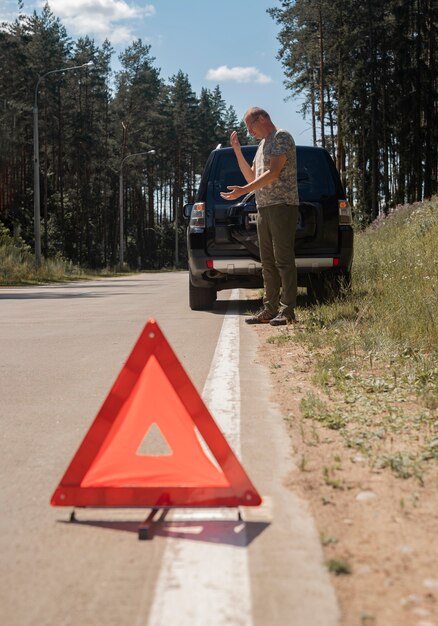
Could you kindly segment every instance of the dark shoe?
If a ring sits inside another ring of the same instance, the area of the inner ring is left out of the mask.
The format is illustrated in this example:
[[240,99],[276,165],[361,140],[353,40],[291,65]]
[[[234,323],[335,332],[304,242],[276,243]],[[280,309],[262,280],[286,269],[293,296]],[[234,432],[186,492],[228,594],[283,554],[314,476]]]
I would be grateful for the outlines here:
[[265,309],[262,309],[261,311],[257,313],[253,316],[246,319],[245,322],[248,324],[267,324],[271,322],[275,317],[276,316]]
[[296,319],[294,313],[290,314],[286,314],[282,312],[280,312],[277,316],[270,320],[270,325],[274,326],[278,326],[291,324],[296,323]]

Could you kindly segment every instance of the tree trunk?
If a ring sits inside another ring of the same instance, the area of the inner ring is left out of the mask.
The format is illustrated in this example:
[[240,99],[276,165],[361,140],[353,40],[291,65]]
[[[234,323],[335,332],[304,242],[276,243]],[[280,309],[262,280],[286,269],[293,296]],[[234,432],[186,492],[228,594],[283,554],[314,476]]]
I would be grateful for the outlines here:
[[321,142],[321,146],[325,148],[325,127],[324,129],[325,121],[324,94],[324,82],[325,78],[324,73],[325,72],[324,65],[324,41],[322,9],[321,5],[319,5],[319,41],[320,45],[319,49],[320,53],[320,82],[319,86],[320,98],[320,120]]

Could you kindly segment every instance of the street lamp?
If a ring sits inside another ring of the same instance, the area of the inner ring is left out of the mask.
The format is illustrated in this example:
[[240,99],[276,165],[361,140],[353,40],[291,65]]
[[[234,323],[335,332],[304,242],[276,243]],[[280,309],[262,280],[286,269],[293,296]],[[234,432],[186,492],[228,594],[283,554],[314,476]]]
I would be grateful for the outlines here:
[[123,195],[123,166],[125,161],[129,158],[138,156],[155,154],[156,150],[152,149],[147,151],[130,154],[124,157],[121,161],[120,167],[119,182],[119,210],[120,230],[119,228],[120,236],[120,251],[119,249],[120,266],[122,267],[124,263],[124,218]]
[[174,260],[175,264],[175,268],[177,268],[179,264],[179,251],[178,230],[178,208],[176,205],[175,208],[174,222],[175,236],[175,256]]
[[63,68],[49,71],[39,77],[35,87],[34,95],[33,114],[33,133],[34,155],[34,225],[35,247],[35,261],[37,268],[41,262],[41,235],[40,212],[40,176],[39,153],[38,111],[38,90],[41,80],[50,74],[69,71],[86,67],[93,65],[93,60],[81,65]]

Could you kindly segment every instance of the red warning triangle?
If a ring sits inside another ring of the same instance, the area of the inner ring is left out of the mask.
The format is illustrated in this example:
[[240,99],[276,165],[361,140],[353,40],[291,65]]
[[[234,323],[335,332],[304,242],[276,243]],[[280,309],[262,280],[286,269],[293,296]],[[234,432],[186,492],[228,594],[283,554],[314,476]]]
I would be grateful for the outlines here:
[[[53,495],[51,501],[53,506],[96,507],[136,507],[255,506],[261,504],[261,498],[225,439],[160,329],[155,320],[149,320],[116,381]],[[205,448],[198,434],[200,434],[209,451]]]

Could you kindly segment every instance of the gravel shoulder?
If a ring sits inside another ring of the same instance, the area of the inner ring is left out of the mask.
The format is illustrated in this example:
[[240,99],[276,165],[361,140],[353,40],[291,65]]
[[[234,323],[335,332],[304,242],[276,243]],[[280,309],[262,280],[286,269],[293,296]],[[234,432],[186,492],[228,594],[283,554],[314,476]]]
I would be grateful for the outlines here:
[[[314,371],[312,355],[300,342],[271,343],[266,340],[286,331],[268,326],[256,326],[259,344],[258,358],[270,369],[273,396],[287,425],[296,468],[288,477],[287,486],[306,502],[319,531],[326,561],[341,609],[343,626],[438,626],[438,545],[436,538],[438,527],[438,467],[433,462],[419,481],[417,477],[399,478],[388,468],[377,467],[357,449],[347,447],[340,433],[317,420],[305,418],[299,404],[310,394],[323,395],[312,379]],[[397,436],[384,444],[397,449]],[[300,333],[298,325],[287,332]]]

